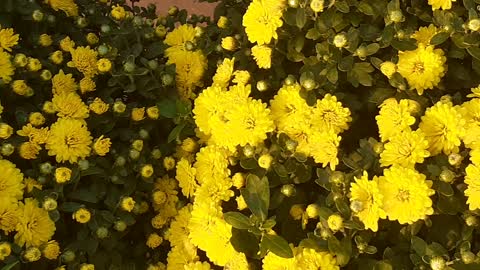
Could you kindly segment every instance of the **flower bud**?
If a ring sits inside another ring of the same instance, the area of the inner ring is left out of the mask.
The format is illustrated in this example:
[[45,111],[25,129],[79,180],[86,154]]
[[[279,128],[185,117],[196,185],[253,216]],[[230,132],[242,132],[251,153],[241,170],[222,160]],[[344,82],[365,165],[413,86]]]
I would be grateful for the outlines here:
[[290,86],[296,83],[296,79],[295,76],[290,74],[291,75],[289,75],[285,78],[284,83],[285,85]]
[[473,19],[469,21],[467,25],[467,28],[472,31],[476,31],[480,30],[480,19]]
[[317,13],[319,12],[323,12],[324,8],[324,0],[311,0],[310,4],[310,8],[315,12]]
[[268,90],[269,86],[268,88],[268,84],[265,80],[261,80],[257,82],[256,86],[258,90],[258,91],[263,92],[267,90]]
[[174,80],[173,76],[169,74],[163,74],[161,77],[162,84],[165,86],[168,86],[172,84]]
[[134,62],[126,61],[128,62],[124,63],[123,68],[124,72],[128,73],[132,73],[135,70],[136,66]]
[[269,154],[264,154],[260,156],[258,160],[258,164],[260,167],[268,170],[270,167],[273,161],[273,157]]
[[142,151],[144,144],[143,140],[137,139],[132,142],[131,146],[133,149],[138,151]]
[[96,231],[96,236],[100,239],[104,239],[108,237],[109,233],[109,232],[108,228],[101,226],[103,227],[99,227]]
[[47,211],[53,211],[57,209],[58,204],[56,200],[52,198],[49,197],[45,199],[42,206]]
[[9,125],[5,123],[0,123],[0,138],[3,139],[8,139],[13,133],[13,128]]
[[334,232],[338,231],[343,229],[343,218],[338,214],[333,214],[329,216],[327,220],[328,227]]
[[295,220],[300,220],[302,218],[304,211],[303,206],[300,204],[294,204],[296,205],[292,205],[289,212],[291,217]]
[[454,181],[455,177],[455,173],[452,171],[448,169],[443,169],[441,172],[439,177],[441,181],[448,183],[450,183]]
[[217,25],[218,27],[223,29],[227,27],[228,22],[228,18],[224,16],[221,16],[217,22]]
[[292,8],[298,8],[299,4],[299,1],[297,0],[288,0],[288,6]]
[[361,212],[363,209],[363,204],[362,202],[357,200],[353,200],[350,205],[350,209],[355,213]]
[[115,113],[121,113],[125,112],[126,108],[126,105],[121,101],[116,101],[113,105],[113,109]]
[[32,14],[32,19],[37,22],[39,22],[43,20],[44,18],[44,13],[40,10],[34,10]]
[[330,182],[338,185],[344,182],[345,180],[345,176],[343,172],[338,171],[334,171],[330,176],[329,181],[330,179]]
[[243,153],[246,157],[250,158],[251,156],[252,158],[255,152],[252,146],[248,145],[246,145],[243,149]]
[[346,46],[347,44],[347,38],[345,34],[338,34],[334,37],[333,42],[334,46],[338,48],[342,48]]
[[76,24],[79,28],[83,28],[87,26],[88,24],[88,23],[87,19],[83,17],[79,17],[78,19],[77,17]]
[[136,150],[132,149],[129,152],[129,157],[133,160],[137,160],[140,156],[140,152]]
[[469,215],[465,218],[465,222],[467,226],[473,227],[478,225],[478,218],[475,216]]
[[40,165],[40,172],[43,174],[48,174],[52,173],[53,169],[53,167],[50,162],[46,162],[41,164]]
[[291,197],[295,195],[296,194],[296,190],[294,185],[292,184],[286,184],[281,187],[281,193],[287,197]]
[[120,205],[122,209],[128,212],[131,212],[133,210],[135,203],[134,199],[131,197],[125,197],[121,199]]
[[0,151],[3,156],[11,156],[9,155],[13,154],[14,150],[15,149],[13,145],[9,143],[4,143],[3,145],[2,143],[1,151]]
[[245,184],[245,179],[242,173],[238,172],[234,174],[232,178],[233,186],[237,188],[238,189],[242,188]]
[[178,12],[178,7],[174,6],[170,6],[168,10],[168,14],[172,16],[176,15]]
[[403,14],[401,10],[395,10],[391,12],[389,12],[389,16],[392,22],[399,23],[404,21],[404,17]]
[[16,54],[13,61],[15,65],[15,66],[20,67],[25,67],[28,63],[28,58],[25,54],[21,53],[17,53],[19,54]]
[[66,251],[62,253],[61,258],[62,261],[66,263],[67,263],[71,262],[75,260],[75,256],[76,257],[74,252],[70,250],[66,250]]
[[438,256],[433,258],[432,258],[430,262],[430,266],[432,270],[442,270],[446,269],[446,263],[444,259],[442,257]]
[[167,171],[172,170],[175,166],[176,163],[174,158],[169,156],[168,156],[164,158],[163,163],[164,167]]
[[47,81],[51,80],[52,76],[52,73],[48,70],[42,70],[41,74],[40,72],[40,77],[42,80]]
[[448,160],[449,164],[456,167],[460,165],[462,163],[463,159],[463,158],[460,154],[456,153],[453,153],[448,156]]
[[23,255],[23,257],[26,261],[30,262],[34,262],[40,260],[41,256],[41,251],[36,247],[30,247],[26,249]]
[[83,160],[85,159],[81,160],[78,162],[79,168],[82,171],[84,171],[88,169],[89,167],[89,161],[87,160]]
[[151,164],[148,164],[144,165],[141,169],[141,173],[142,177],[147,178],[151,177],[153,175],[154,171],[153,166]]
[[160,159],[162,156],[162,154],[160,150],[158,149],[154,149],[151,153],[152,158],[156,159]]
[[307,207],[306,212],[308,217],[311,218],[317,218],[319,216],[320,206],[316,204],[309,204]]

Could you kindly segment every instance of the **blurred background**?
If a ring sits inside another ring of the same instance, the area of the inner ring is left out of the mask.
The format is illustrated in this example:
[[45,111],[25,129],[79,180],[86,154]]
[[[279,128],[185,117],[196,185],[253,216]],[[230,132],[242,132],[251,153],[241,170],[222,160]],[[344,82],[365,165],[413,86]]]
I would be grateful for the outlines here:
[[170,6],[174,5],[181,9],[186,9],[190,15],[191,14],[204,15],[213,17],[213,13],[215,5],[210,3],[203,2],[201,3],[197,0],[140,0],[140,4],[145,6],[151,3],[156,4],[158,13],[161,14],[165,14]]

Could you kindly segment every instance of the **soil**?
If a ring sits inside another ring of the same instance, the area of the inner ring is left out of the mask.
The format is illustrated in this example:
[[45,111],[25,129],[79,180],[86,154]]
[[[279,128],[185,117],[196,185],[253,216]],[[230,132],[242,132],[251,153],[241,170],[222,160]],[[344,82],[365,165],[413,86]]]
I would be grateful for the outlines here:
[[145,6],[151,3],[156,4],[158,14],[166,14],[169,7],[174,5],[181,9],[186,9],[190,15],[191,14],[204,15],[213,17],[213,13],[215,6],[215,4],[205,2],[201,2],[201,3],[197,0],[142,0],[138,3]]

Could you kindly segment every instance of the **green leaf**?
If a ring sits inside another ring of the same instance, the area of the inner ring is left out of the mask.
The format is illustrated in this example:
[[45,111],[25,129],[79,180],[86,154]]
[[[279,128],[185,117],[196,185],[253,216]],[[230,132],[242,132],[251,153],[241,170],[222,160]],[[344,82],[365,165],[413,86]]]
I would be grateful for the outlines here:
[[467,52],[473,57],[478,60],[480,60],[480,48],[476,47],[469,47],[468,49],[467,47]]
[[343,0],[341,1],[336,1],[335,0],[334,5],[337,9],[338,10],[343,13],[349,13],[350,11],[349,5],[348,5],[347,1],[343,1]]
[[338,69],[345,72],[349,71],[353,68],[354,60],[352,54],[341,59],[338,65]]
[[293,256],[293,252],[289,245],[287,241],[281,237],[277,235],[264,234],[262,238],[261,244],[262,248],[266,248],[268,250],[272,252],[276,255],[283,258],[292,258]]
[[368,3],[366,1],[362,1],[357,5],[358,10],[366,15],[370,15],[371,16],[375,15],[373,7]]
[[308,30],[305,36],[308,39],[315,40],[319,39],[321,35],[320,32],[316,29],[314,28],[312,28]]
[[164,99],[157,103],[157,105],[158,107],[161,115],[167,118],[173,118],[175,117],[177,113],[176,108],[176,101],[172,99]]
[[332,66],[334,67],[329,68],[327,72],[326,76],[329,82],[332,82],[330,83],[335,84],[338,80],[338,71],[336,67],[337,66]]
[[245,169],[249,170],[254,169],[258,167],[258,162],[253,158],[247,158],[249,159],[244,159],[240,161],[240,166]]
[[427,247],[427,243],[422,239],[421,238],[416,236],[412,236],[411,241],[411,247],[416,253],[417,254],[422,257],[423,256],[426,254]]
[[442,194],[448,197],[454,195],[454,191],[451,185],[448,183],[441,181],[439,181],[438,184],[437,191]]
[[59,210],[65,212],[70,212],[72,213],[76,211],[82,207],[84,205],[79,203],[73,202],[65,202],[59,206]]
[[1,268],[1,270],[9,270],[11,269],[19,263],[19,261],[17,260]]
[[301,29],[305,26],[306,22],[306,16],[305,9],[301,8],[298,8],[296,14],[296,26]]
[[417,48],[416,41],[413,39],[409,39],[403,40],[393,39],[391,43],[392,47],[400,51],[405,51],[414,50]]
[[431,40],[430,39],[430,44],[433,45],[439,45],[446,41],[450,36],[450,34],[446,32],[441,32],[433,36]]
[[168,136],[167,142],[169,143],[177,139],[179,136],[181,132],[185,127],[186,126],[185,123],[182,123],[178,125],[173,129],[172,130]]
[[367,45],[366,48],[367,55],[372,55],[376,53],[377,53],[380,48],[380,45],[377,43],[374,43]]
[[246,230],[240,230],[232,227],[232,236],[230,240],[232,245],[236,251],[245,253],[248,257],[261,259],[257,254],[259,250],[260,238]]
[[226,212],[228,213],[224,213],[224,220],[235,228],[240,229],[248,229],[252,227],[251,223],[249,218],[241,213],[237,212]]
[[267,219],[268,213],[269,202],[270,194],[269,183],[267,178],[265,177],[260,178],[253,174],[248,174],[246,181],[246,188],[241,189],[241,193],[244,198],[247,205],[253,214],[263,221]]
[[93,203],[97,203],[98,202],[98,198],[97,198],[95,193],[89,190],[85,189],[79,189],[77,190],[72,192],[67,195],[67,197],[71,199],[76,200]]
[[391,264],[387,262],[383,261],[380,261],[376,264],[375,265],[374,270],[393,270],[393,268]]
[[340,266],[344,266],[349,263],[347,262],[351,259],[350,258],[352,252],[351,239],[347,237],[343,238],[341,242],[335,237],[331,237],[329,238],[328,239],[328,249],[333,253],[336,255],[337,262]]

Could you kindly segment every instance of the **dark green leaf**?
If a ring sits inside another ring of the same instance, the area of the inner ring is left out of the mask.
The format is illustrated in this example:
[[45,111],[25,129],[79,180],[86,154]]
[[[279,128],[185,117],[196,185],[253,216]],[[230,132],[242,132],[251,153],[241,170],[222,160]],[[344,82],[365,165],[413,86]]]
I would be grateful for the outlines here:
[[277,235],[275,235],[265,234],[262,238],[261,244],[260,245],[268,250],[272,252],[276,255],[283,258],[292,258],[293,256],[293,252],[290,247],[287,241],[281,237]]
[[258,162],[253,158],[247,158],[249,159],[244,159],[240,161],[240,166],[245,169],[249,170],[254,169],[258,167]]
[[391,264],[387,262],[383,261],[379,261],[381,262],[378,262],[375,266],[374,270],[393,270],[393,268]]
[[59,210],[65,212],[70,212],[72,213],[76,211],[82,207],[83,205],[79,203],[73,202],[65,202],[59,206]]
[[268,212],[270,192],[268,179],[265,177],[260,178],[253,174],[248,174],[246,181],[246,188],[241,189],[241,193],[244,198],[247,205],[254,215],[263,221],[268,217]]
[[430,42],[431,45],[439,45],[446,41],[450,36],[450,34],[446,32],[441,32],[433,36]]
[[176,108],[176,104],[175,100],[169,99],[162,99],[157,105],[159,109],[161,115],[167,118],[173,118],[175,117],[177,113]]
[[423,256],[426,254],[427,247],[427,243],[422,239],[421,238],[416,236],[412,236],[411,241],[411,247],[416,253],[417,254],[422,257]]
[[226,212],[228,213],[224,213],[224,220],[235,228],[240,229],[248,229],[252,227],[251,223],[249,218],[241,213],[237,212]]
[[182,131],[185,127],[185,123],[180,123],[182,124],[177,125],[170,133],[168,136],[167,142],[169,143],[177,139]]
[[296,14],[296,26],[301,29],[302,28],[303,28],[306,22],[306,16],[305,9],[301,8],[298,8]]
[[338,65],[338,69],[345,72],[350,71],[353,67],[354,59],[352,55],[350,55],[341,59]]
[[480,60],[480,48],[476,47],[471,47],[467,48],[467,51],[470,55],[478,60]]
[[394,39],[391,43],[392,47],[400,51],[405,51],[414,50],[417,48],[416,41],[413,39],[407,39],[403,40]]
[[348,1],[337,1],[333,2],[335,3],[334,5],[340,12],[344,13],[348,13],[350,10],[349,6],[347,2]]
[[245,253],[249,257],[253,258],[260,259],[257,254],[259,250],[259,246],[260,242],[258,237],[251,233],[246,230],[241,230],[232,228],[232,236],[230,240],[232,245],[236,251]]
[[454,191],[451,185],[448,183],[441,181],[439,181],[437,191],[442,194],[448,197],[454,195]]
[[360,1],[357,7],[358,8],[360,12],[365,13],[363,14],[373,16],[374,14],[374,10],[372,6],[368,3],[365,1]]
[[95,193],[89,190],[85,189],[79,189],[77,190],[72,192],[67,195],[67,197],[71,199],[76,200],[93,203],[97,203],[98,202],[98,198],[97,198]]
[[2,267],[1,270],[9,270],[16,266],[19,262],[18,260],[15,261],[7,265]]

